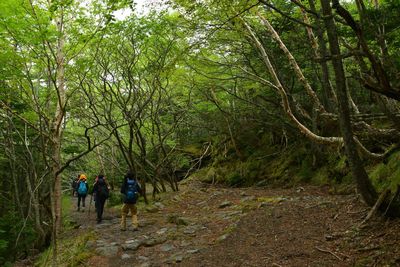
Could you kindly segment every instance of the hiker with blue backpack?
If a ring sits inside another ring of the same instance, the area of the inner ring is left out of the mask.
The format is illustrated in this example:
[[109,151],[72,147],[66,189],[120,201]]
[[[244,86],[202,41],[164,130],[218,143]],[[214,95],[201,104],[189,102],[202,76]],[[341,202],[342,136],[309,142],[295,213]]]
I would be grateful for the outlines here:
[[105,177],[103,174],[100,174],[96,177],[95,182],[93,188],[93,194],[95,202],[95,206],[97,215],[97,223],[101,223],[102,221],[102,217],[104,209],[104,206],[106,201],[109,196],[109,189],[110,189]]
[[[89,188],[86,179],[87,181],[87,178],[85,174],[80,174],[79,177],[76,188],[78,196],[77,208],[77,212],[78,211],[82,210],[80,211],[84,212],[85,206],[85,201],[88,191]],[[80,209],[80,206],[82,200],[82,209]]]
[[132,226],[134,231],[138,229],[138,223],[137,210],[136,203],[140,192],[141,194],[141,188],[133,172],[129,171],[125,176],[120,192],[123,194],[123,199],[124,203],[122,207],[121,227],[121,231],[126,231],[126,218],[130,211],[132,219]]

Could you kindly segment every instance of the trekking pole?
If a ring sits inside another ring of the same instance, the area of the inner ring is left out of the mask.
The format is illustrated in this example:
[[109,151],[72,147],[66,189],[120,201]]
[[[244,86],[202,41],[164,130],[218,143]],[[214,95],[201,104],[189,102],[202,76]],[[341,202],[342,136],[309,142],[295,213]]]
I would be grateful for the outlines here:
[[88,217],[90,217],[90,211],[92,200],[93,194],[91,194],[90,201],[89,202],[89,206]]

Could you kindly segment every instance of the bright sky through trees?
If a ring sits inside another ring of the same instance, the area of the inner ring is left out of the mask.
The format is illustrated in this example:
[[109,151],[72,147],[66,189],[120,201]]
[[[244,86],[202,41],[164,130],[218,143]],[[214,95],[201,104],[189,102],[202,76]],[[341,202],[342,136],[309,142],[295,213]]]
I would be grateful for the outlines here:
[[[151,10],[161,10],[168,7],[165,0],[134,0],[135,4],[135,11],[137,15],[144,15],[148,14]],[[130,8],[126,8],[114,12],[115,17],[120,20],[124,19],[132,13],[132,11]]]

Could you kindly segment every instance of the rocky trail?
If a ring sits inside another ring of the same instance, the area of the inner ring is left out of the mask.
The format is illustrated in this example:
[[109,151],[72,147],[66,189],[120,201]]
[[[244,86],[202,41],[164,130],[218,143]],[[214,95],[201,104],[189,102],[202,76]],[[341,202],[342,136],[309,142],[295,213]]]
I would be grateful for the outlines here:
[[82,232],[94,231],[94,240],[87,241],[87,247],[95,254],[83,266],[190,266],[384,266],[400,266],[400,220],[383,221],[379,218],[371,219],[367,226],[360,228],[356,226],[366,217],[368,209],[355,194],[347,195],[331,195],[326,188],[309,186],[286,189],[258,188],[227,188],[203,184],[193,181],[180,186],[180,192],[165,194],[158,202],[139,208],[139,231],[131,231],[121,232],[119,228],[120,215],[118,210],[106,208],[103,223],[96,224],[94,210],[92,206],[91,214],[73,211],[72,216],[78,226],[71,235],[78,235]]

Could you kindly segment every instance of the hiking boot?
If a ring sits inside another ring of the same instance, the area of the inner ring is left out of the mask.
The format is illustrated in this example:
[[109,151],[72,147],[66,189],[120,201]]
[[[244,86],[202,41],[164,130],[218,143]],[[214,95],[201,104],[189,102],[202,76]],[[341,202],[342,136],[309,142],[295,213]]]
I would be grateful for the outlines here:
[[138,231],[139,230],[138,225],[132,225],[132,231]]
[[85,210],[84,206],[81,211],[82,212],[86,211]]
[[80,211],[80,207],[78,207],[76,211],[79,212]]
[[120,228],[121,231],[126,231],[126,228]]

